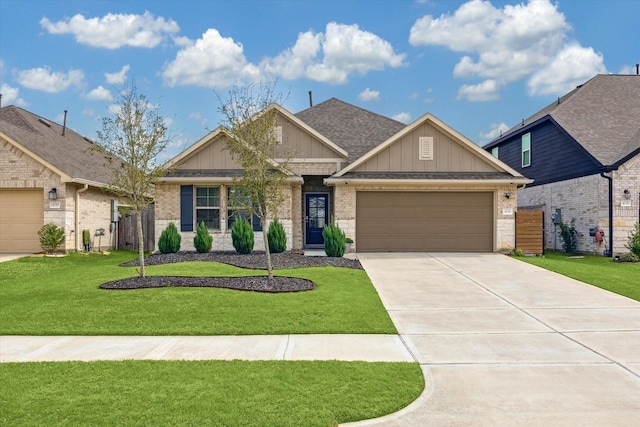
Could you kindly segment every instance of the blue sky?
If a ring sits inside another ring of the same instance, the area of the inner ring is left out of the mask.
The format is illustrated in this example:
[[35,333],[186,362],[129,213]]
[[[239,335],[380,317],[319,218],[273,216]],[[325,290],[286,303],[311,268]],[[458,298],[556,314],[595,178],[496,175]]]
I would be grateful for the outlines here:
[[635,64],[640,62],[640,1],[634,0],[490,0],[387,0],[213,1],[179,0],[145,1],[0,0],[0,90],[3,106],[13,104],[60,123],[65,109],[69,111],[68,126],[88,137],[95,138],[102,117],[107,115],[124,82],[135,79],[137,86],[171,123],[175,138],[164,158],[169,158],[220,125],[218,93],[224,98],[231,86],[277,80],[277,90],[287,96],[284,107],[295,113],[309,106],[308,91],[313,91],[314,105],[333,97],[409,124],[428,111],[480,145],[598,73],[635,73]]

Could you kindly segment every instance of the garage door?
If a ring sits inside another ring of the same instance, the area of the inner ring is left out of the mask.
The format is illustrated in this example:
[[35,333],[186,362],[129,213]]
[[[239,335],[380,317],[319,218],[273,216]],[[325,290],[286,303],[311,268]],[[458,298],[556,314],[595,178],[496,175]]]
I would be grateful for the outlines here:
[[423,251],[442,252],[446,251],[467,252],[493,252],[493,192],[357,192],[356,237],[356,249],[361,252],[394,252]]
[[0,189],[0,253],[33,253],[41,250],[37,233],[43,225],[43,212],[44,206],[43,189],[31,190],[6,190]]

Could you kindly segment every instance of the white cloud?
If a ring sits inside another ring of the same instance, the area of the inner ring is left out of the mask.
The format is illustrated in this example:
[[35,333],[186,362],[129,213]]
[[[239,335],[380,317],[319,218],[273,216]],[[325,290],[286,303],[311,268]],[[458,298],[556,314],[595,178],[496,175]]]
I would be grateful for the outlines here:
[[130,65],[126,64],[128,65],[123,66],[121,70],[117,72],[111,73],[104,73],[107,84],[123,84],[126,80],[126,75],[130,69]]
[[72,85],[80,87],[84,81],[84,71],[71,69],[68,73],[60,72],[52,72],[49,67],[39,67],[33,69],[18,71],[16,74],[16,79],[21,85],[30,89],[38,90],[50,93],[57,93],[66,90]]
[[596,52],[591,48],[585,48],[573,43],[559,52],[552,62],[532,75],[527,84],[528,86],[530,95],[548,94],[557,95],[562,95],[572,90],[577,86],[587,81],[596,74],[606,73],[602,55]]
[[82,114],[86,116],[93,117],[95,115],[95,111],[94,110],[90,108],[85,108],[87,109],[83,109]]
[[358,99],[365,102],[370,101],[378,101],[380,98],[380,92],[378,91],[371,90],[367,88],[358,95]]
[[370,32],[361,30],[357,24],[348,25],[331,22],[326,25],[325,33],[315,33],[311,31],[300,33],[294,46],[284,51],[276,57],[263,60],[260,66],[268,73],[288,79],[304,77],[317,81],[333,84],[343,84],[347,82],[349,75],[356,73],[363,75],[375,70],[382,70],[387,66],[395,68],[405,65],[406,54],[397,54],[389,42]]
[[102,86],[101,85],[96,88],[92,90],[87,94],[87,98],[91,100],[102,101],[111,101],[114,99],[110,91],[106,89]]
[[509,129],[508,125],[503,122],[499,123],[491,123],[489,131],[479,133],[480,138],[484,141],[490,141],[501,135],[504,132]]
[[494,80],[488,79],[481,83],[474,85],[469,85],[465,84],[461,86],[458,92],[457,99],[465,99],[471,102],[496,100],[500,98],[499,90],[501,86]]
[[411,119],[411,114],[407,112],[401,112],[392,116],[393,119],[403,123],[409,123],[409,122]]
[[[566,50],[572,47],[574,57],[577,49],[582,49],[582,58],[588,62],[589,72],[601,69],[593,64],[598,62],[597,55],[588,53],[589,48],[582,48],[574,41],[568,40],[568,34],[571,29],[564,16],[550,0],[530,0],[526,3],[495,8],[490,1],[472,0],[463,4],[452,14],[444,14],[437,18],[427,15],[417,20],[410,30],[409,42],[413,45],[442,45],[453,51],[464,53],[454,68],[453,75],[459,78],[485,78],[484,82],[478,85],[463,85],[457,97],[478,101],[498,99],[500,90],[507,83],[531,76],[535,84],[530,93],[547,93],[537,87],[568,87],[576,80],[572,73],[562,70],[559,75],[553,76],[542,71],[548,69],[550,63],[558,63],[560,56],[566,57]],[[496,86],[492,91],[489,81],[493,81]],[[543,77],[551,78],[548,82],[541,81]]]
[[19,88],[12,87],[7,84],[3,83],[0,87],[0,92],[2,95],[2,104],[7,105],[12,104],[25,107],[29,105],[24,99],[20,98],[19,93]]
[[635,66],[628,65],[624,65],[620,70],[618,74],[636,74],[636,70]]
[[181,49],[174,60],[165,65],[162,75],[169,86],[184,85],[193,85],[214,88],[223,88],[235,84],[241,84],[244,80],[255,81],[260,80],[260,71],[255,65],[248,63],[244,55],[242,44],[236,42],[231,38],[223,38],[216,29],[208,29],[192,46]]
[[78,43],[109,49],[115,49],[125,46],[148,48],[157,47],[169,34],[176,34],[180,31],[178,24],[172,19],[166,20],[161,17],[156,18],[147,11],[142,15],[126,14],[108,14],[100,18],[86,18],[80,13],[67,20],[52,22],[44,16],[40,21],[40,25],[51,34],[73,34]]

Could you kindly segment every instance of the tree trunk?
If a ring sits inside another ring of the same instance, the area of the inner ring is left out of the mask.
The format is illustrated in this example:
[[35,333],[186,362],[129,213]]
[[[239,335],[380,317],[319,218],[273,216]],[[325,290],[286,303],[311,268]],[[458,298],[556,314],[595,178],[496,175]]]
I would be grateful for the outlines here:
[[136,220],[138,240],[138,246],[139,262],[140,272],[139,270],[140,277],[145,277],[144,254],[144,238],[142,226],[142,211],[136,213]]
[[267,234],[266,221],[260,221],[263,222],[262,226],[262,230],[264,245],[265,253],[267,264],[268,280],[271,282],[273,278],[271,259],[269,247]]

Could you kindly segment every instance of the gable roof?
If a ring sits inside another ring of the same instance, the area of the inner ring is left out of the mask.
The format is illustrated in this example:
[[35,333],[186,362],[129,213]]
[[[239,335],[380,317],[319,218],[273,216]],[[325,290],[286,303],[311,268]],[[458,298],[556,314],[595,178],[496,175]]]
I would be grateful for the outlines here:
[[597,160],[603,165],[615,165],[640,151],[640,75],[608,75],[600,74],[591,79],[507,131],[499,138],[486,145],[487,150],[541,120],[552,119]]
[[63,126],[41,117],[18,107],[10,105],[0,108],[0,135],[9,142],[61,176],[63,181],[69,181],[89,184],[100,187],[105,186],[111,180],[112,174],[110,167],[106,165],[104,155],[92,150],[94,143],[67,127],[63,136]]
[[295,114],[295,116],[314,129],[331,141],[348,152],[349,159],[351,163],[407,126],[403,123],[333,98],[328,100]]
[[373,157],[380,152],[396,142],[419,126],[426,122],[430,122],[438,128],[448,134],[462,145],[495,168],[497,173],[504,172],[503,178],[517,179],[519,183],[529,183],[533,181],[526,178],[506,164],[492,156],[485,150],[474,143],[430,113],[427,113],[399,131],[390,137],[385,141],[376,146],[367,153],[335,174],[332,178],[337,178],[349,173],[365,162]]

